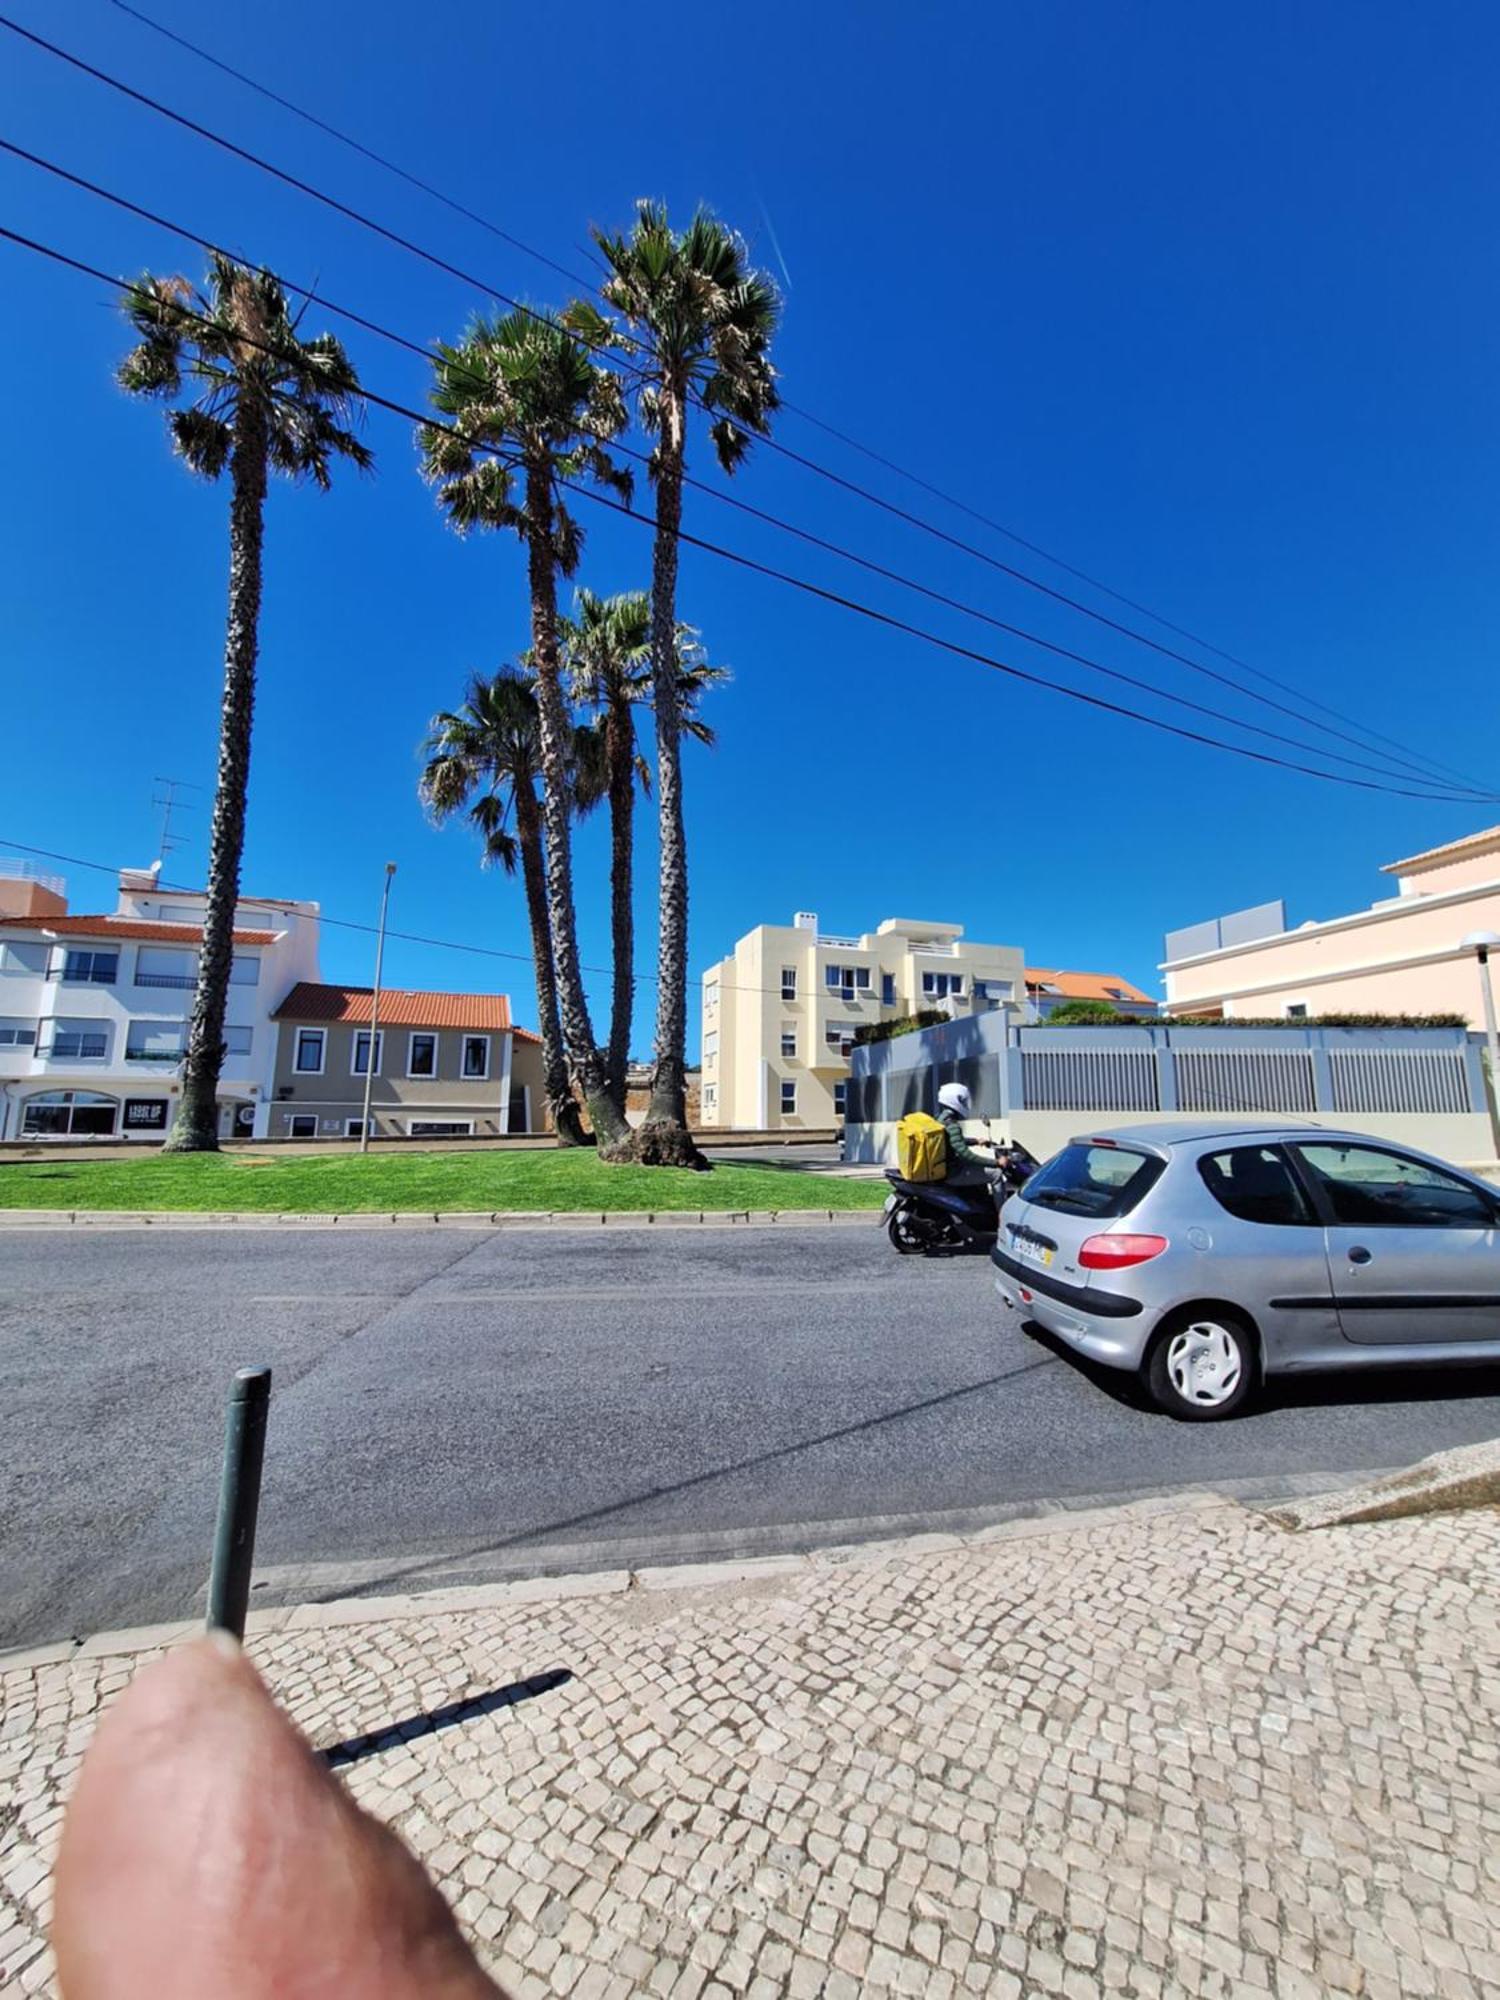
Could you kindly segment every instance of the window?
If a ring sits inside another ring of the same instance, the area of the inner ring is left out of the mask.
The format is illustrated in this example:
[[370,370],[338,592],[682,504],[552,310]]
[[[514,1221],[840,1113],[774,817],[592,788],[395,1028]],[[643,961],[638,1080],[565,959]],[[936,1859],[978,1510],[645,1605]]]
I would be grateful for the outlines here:
[[39,1053],[55,1059],[102,1061],[108,1057],[109,1033],[106,1024],[59,1018],[50,1023],[50,1040]]
[[223,1031],[225,1053],[235,1055],[249,1055],[252,1049],[253,1033],[250,1027],[226,1025]]
[[871,988],[871,972],[870,967],[834,964],[825,966],[825,983],[828,990],[841,992],[846,999],[869,992]]
[[784,1059],[795,1060],[797,1053],[797,1040],[795,1028],[784,1026],[781,1031],[780,1044],[781,1055]]
[[190,951],[142,946],[137,952],[134,979],[135,987],[187,990],[196,986],[198,966],[196,955]]
[[407,1076],[412,1078],[435,1077],[437,1072],[437,1036],[433,1033],[412,1033],[409,1039]]
[[51,1137],[87,1136],[96,1137],[113,1137],[115,1132],[117,1105],[112,1098],[88,1091],[56,1091],[38,1094],[27,1100],[22,1107],[22,1136]]
[[127,1031],[126,1060],[132,1062],[180,1062],[185,1052],[186,1025],[179,1021],[134,1020],[129,1023]]
[[324,1067],[325,1041],[325,1030],[302,1028],[297,1031],[293,1067],[296,1072],[310,1074],[321,1074]]
[[1014,994],[1014,981],[991,978],[981,981],[976,980],[974,987],[975,998],[992,1003],[1010,1000]]
[[[352,1041],[351,1074],[363,1076],[369,1070],[371,1037],[369,1030],[356,1030]],[[377,1030],[375,1034],[375,1049],[374,1070],[378,1075],[382,1067],[384,1030]]]
[[783,967],[781,973],[781,997],[785,1000],[792,1000],[796,998],[797,992],[797,974],[795,968]]
[[715,1030],[704,1033],[702,1040],[702,1055],[705,1065],[716,1061],[718,1053],[718,1035]]
[[962,997],[964,985],[964,975],[924,971],[922,975],[922,989],[924,996],[937,998]]
[[716,1109],[717,1103],[717,1090],[715,1085],[709,1084],[704,1086],[702,1096],[703,1107],[705,1111],[712,1111]]
[[36,1027],[19,1019],[0,1019],[0,1048],[33,1048],[36,1041]]
[[0,944],[0,975],[42,978],[46,976],[49,962],[49,946],[41,942],[8,941]]
[[1308,1008],[1306,1003],[1288,1003],[1285,1009],[1285,1017],[1289,1020],[1306,1020],[1308,1016]]
[[117,950],[108,951],[87,949],[75,950],[69,949],[64,952],[60,977],[64,983],[114,984],[118,975],[119,955]]
[[855,1044],[855,1038],[858,1024],[851,1022],[837,1023],[828,1023],[825,1029],[825,1045],[843,1057],[847,1057]]
[[1299,1145],[1294,1149],[1312,1175],[1340,1226],[1374,1227],[1493,1228],[1500,1217],[1496,1198],[1455,1176],[1404,1155],[1364,1147],[1328,1143]]
[[413,1119],[408,1122],[408,1133],[415,1137],[451,1137],[472,1135],[473,1125],[472,1120],[433,1120]]
[[837,1116],[841,1118],[845,1116],[846,1108],[847,1080],[842,1079],[835,1082],[833,1091],[834,1109]]
[[364,1122],[362,1118],[346,1118],[345,1123],[345,1137],[350,1138],[359,1138],[363,1136],[364,1128]]
[[236,952],[231,959],[230,984],[256,985],[259,981],[260,963],[259,956],[253,957],[243,956]]
[[1271,1146],[1246,1146],[1203,1157],[1197,1165],[1201,1177],[1218,1204],[1237,1219],[1268,1225],[1313,1226],[1317,1220],[1281,1149]]
[[287,1121],[288,1135],[293,1138],[316,1138],[318,1129],[318,1122],[316,1116],[311,1114],[289,1114]]
[[1165,1169],[1165,1160],[1126,1147],[1078,1142],[1066,1147],[1025,1184],[1026,1201],[1064,1213],[1113,1220],[1131,1212]]
[[896,1004],[896,983],[894,974],[882,972],[881,1002],[882,1006],[892,1006]]
[[780,1087],[780,1107],[782,1115],[795,1115],[797,1108],[797,1086],[795,1082],[783,1080]]
[[490,1040],[488,1036],[478,1035],[465,1035],[462,1047],[461,1074],[467,1080],[483,1080],[488,1078],[490,1063]]
[[705,1010],[713,1009],[718,1006],[719,988],[717,980],[705,983],[703,995],[703,1003]]

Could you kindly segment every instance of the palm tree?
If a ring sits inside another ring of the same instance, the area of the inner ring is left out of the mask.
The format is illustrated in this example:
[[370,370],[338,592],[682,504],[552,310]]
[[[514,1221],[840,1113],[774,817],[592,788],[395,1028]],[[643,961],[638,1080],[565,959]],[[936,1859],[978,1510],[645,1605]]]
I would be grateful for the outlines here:
[[[656,498],[651,634],[660,831],[660,936],[656,1066],[650,1108],[636,1143],[638,1158],[666,1163],[702,1164],[685,1126],[688,881],[680,766],[681,720],[676,668],[678,542],[689,408],[695,404],[710,413],[710,436],[722,468],[733,473],[779,403],[768,350],[781,312],[775,285],[750,266],[744,241],[700,207],[683,233],[673,232],[664,205],[645,201],[629,237],[593,232],[609,270],[601,289],[605,305],[623,317],[634,335],[639,415],[656,440],[651,462]],[[609,321],[586,306],[571,313],[568,321],[587,340],[619,340]]]
[[591,359],[588,349],[551,315],[516,310],[499,319],[476,318],[458,346],[438,345],[431,399],[443,422],[424,425],[418,434],[426,472],[452,525],[461,533],[479,527],[511,530],[526,545],[531,613],[531,662],[535,678],[549,921],[564,1042],[603,1155],[629,1145],[623,1103],[612,1098],[591,1022],[579,963],[572,883],[568,765],[570,725],[560,681],[556,583],[577,568],[584,535],[563,501],[564,483],[591,479],[628,495],[631,480],[602,447],[625,426],[626,413],[619,379]]
[[182,1096],[166,1151],[217,1150],[217,1092],[224,1051],[224,1024],[245,826],[261,599],[264,504],[270,470],[329,489],[332,462],[340,458],[367,470],[373,457],[347,426],[360,391],[357,375],[337,338],[325,333],[303,341],[279,281],[268,270],[252,271],[215,251],[203,293],[180,277],[143,276],[123,290],[122,307],[139,340],[117,371],[120,384],[128,393],[176,402],[188,382],[190,400],[168,412],[171,442],[191,471],[212,480],[229,470],[231,486],[229,603],[216,789],[212,819],[200,967],[184,1062]]
[[[530,927],[547,1100],[560,1145],[582,1144],[584,1137],[578,1105],[571,1086],[560,1023],[548,910],[546,867],[537,786],[539,775],[539,730],[535,690],[529,674],[507,666],[488,679],[474,678],[461,708],[433,716],[423,750],[425,761],[418,792],[435,822],[441,824],[463,808],[484,841],[483,865],[498,865],[513,875],[520,860]],[[507,824],[513,815],[515,832]]]
[[[639,746],[632,709],[651,698],[650,601],[645,592],[627,592],[603,600],[585,587],[576,594],[574,616],[561,626],[563,658],[575,702],[598,711],[586,794],[608,797],[611,826],[612,1012],[606,1065],[611,1086],[623,1103],[628,1065],[634,990],[633,903],[634,784],[650,797],[650,767]],[[713,744],[715,732],[697,715],[697,703],[705,690],[730,678],[727,669],[709,665],[692,627],[677,626],[678,697],[683,731],[703,744]]]

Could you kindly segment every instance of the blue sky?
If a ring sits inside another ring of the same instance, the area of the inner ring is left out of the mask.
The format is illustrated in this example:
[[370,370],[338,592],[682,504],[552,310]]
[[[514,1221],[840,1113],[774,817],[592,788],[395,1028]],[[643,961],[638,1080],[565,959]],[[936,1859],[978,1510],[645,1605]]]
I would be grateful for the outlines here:
[[[148,10],[582,271],[588,224],[624,225],[638,195],[714,204],[788,287],[778,357],[787,396],[1058,554],[1345,714],[1487,783],[1500,775],[1493,667],[1500,411],[1492,91],[1500,17],[1481,5],[1203,6],[788,4],[726,8],[495,5],[424,37],[393,0],[329,0],[313,36],[295,0],[232,8],[147,0]],[[736,678],[712,703],[722,747],[689,753],[694,976],[748,926],[812,907],[838,932],[894,914],[947,918],[1048,962],[1121,971],[1152,987],[1163,930],[1282,894],[1295,921],[1374,899],[1378,863],[1500,818],[1494,806],[1418,801],[1322,784],[1186,744],[1015,683],[685,550],[680,607]],[[6,770],[0,838],[131,865],[156,854],[155,776],[211,781],[221,665],[227,492],[194,482],[168,453],[159,417],[112,387],[125,332],[96,286],[0,243],[7,284],[0,616]],[[373,921],[384,861],[396,860],[395,927],[525,954],[520,888],[480,871],[467,833],[431,831],[415,802],[416,748],[428,715],[526,642],[523,554],[509,539],[457,540],[438,520],[405,425],[372,413],[378,476],[272,495],[246,887]],[[418,340],[455,334],[486,293],[438,273],[7,36],[0,65],[0,130]],[[558,300],[561,279],[166,43],[104,0],[12,0],[18,18],[519,297]],[[733,483],[744,498],[1113,666],[1197,699],[1355,756],[1361,753],[1159,658],[761,451]],[[690,494],[688,527],[1053,678],[1112,693],[1092,677]],[[3,219],[109,271],[197,269],[196,252],[10,159],[0,159]],[[1065,579],[787,414],[784,441],[1071,590]],[[393,984],[507,987],[533,1019],[527,967],[397,942],[386,959]],[[580,576],[601,592],[645,584],[650,552],[643,530],[600,516]],[[608,966],[604,826],[579,835],[580,934],[586,961]],[[345,337],[369,387],[411,404],[424,396],[423,364],[314,310]],[[368,940],[328,931],[325,975],[368,979]],[[646,839],[638,911],[649,970],[654,854]],[[170,872],[202,874],[206,804]],[[98,906],[110,884],[72,869],[73,907]],[[648,1047],[654,988],[643,984],[635,1044]]]

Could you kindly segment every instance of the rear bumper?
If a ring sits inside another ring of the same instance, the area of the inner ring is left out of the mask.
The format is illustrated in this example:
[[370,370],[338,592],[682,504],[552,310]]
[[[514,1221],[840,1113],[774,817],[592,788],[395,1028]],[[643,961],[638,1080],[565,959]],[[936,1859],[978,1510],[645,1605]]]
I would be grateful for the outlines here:
[[990,1254],[996,1269],[995,1290],[1003,1305],[1035,1322],[1085,1356],[1107,1366],[1129,1370],[1140,1368],[1150,1328],[1141,1302],[1117,1295],[1091,1292],[1023,1264],[997,1247]]

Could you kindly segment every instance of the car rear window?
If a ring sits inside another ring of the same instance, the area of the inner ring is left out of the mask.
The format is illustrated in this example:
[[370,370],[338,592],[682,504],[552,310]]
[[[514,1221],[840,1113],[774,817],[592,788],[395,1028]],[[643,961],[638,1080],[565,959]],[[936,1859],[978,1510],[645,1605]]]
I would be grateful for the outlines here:
[[1126,1147],[1079,1142],[1068,1146],[1033,1175],[1022,1190],[1024,1199],[1046,1208],[1082,1216],[1113,1219],[1129,1214],[1159,1177],[1166,1163],[1161,1158]]

